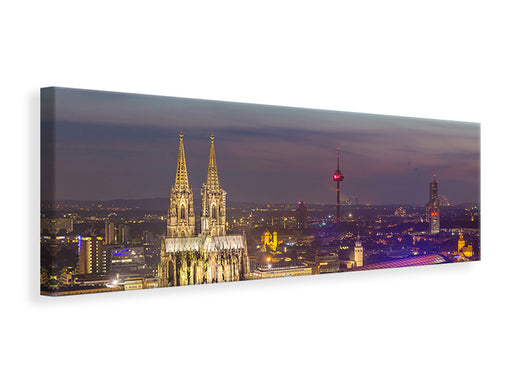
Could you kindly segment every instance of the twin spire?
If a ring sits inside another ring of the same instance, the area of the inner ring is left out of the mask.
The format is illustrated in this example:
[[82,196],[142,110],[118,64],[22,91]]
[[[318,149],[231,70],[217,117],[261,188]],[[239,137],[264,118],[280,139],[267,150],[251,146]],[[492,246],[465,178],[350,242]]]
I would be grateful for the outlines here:
[[[177,168],[176,172],[175,187],[176,190],[185,190],[189,188],[188,174],[186,164],[184,147],[183,140],[183,133],[184,132],[180,131],[180,136]],[[210,146],[209,161],[207,175],[206,185],[209,187],[220,188],[217,169],[215,153],[214,142],[214,137],[212,132],[210,138],[211,143]]]
[[211,133],[210,140],[211,141],[210,148],[209,160],[206,185],[209,187],[219,188],[219,181],[218,177],[216,161],[214,145],[214,138],[213,133]]
[[[194,235],[195,231],[195,216],[193,208],[193,195],[189,183],[186,165],[183,138],[183,133],[180,131],[180,137],[175,185],[171,187],[171,192],[169,213],[168,220],[168,236],[173,237],[189,237]],[[217,169],[214,144],[214,137],[211,133],[210,140],[210,146],[209,161],[206,181],[203,185],[201,191],[202,198],[201,211],[201,235],[212,236],[225,236],[226,230],[226,192],[220,187]]]
[[186,190],[189,188],[188,175],[186,165],[185,154],[183,140],[183,133],[184,132],[180,131],[180,136],[178,156],[178,160],[176,173],[175,186],[175,190],[180,191]]

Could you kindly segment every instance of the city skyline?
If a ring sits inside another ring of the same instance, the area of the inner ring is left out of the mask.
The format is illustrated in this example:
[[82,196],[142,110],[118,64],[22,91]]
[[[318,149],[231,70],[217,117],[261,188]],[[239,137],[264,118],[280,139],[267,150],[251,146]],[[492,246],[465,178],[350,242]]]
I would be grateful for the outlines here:
[[[425,188],[435,172],[440,185],[439,193],[454,203],[479,202],[480,162],[480,124],[470,123],[247,104],[56,88],[55,99],[59,106],[55,111],[55,200],[93,200],[140,199],[164,197],[169,193],[169,182],[175,178],[179,131],[183,130],[188,170],[192,189],[198,192],[205,179],[210,133],[216,136],[217,161],[224,171],[221,180],[222,187],[229,191],[228,200],[236,202],[281,203],[303,200],[309,203],[333,204],[336,188],[330,176],[336,167],[336,146],[341,148],[341,169],[347,180],[341,186],[342,199],[355,196],[361,203],[380,204],[422,204],[429,200]],[[52,124],[51,113],[42,109],[42,124]],[[51,194],[43,180],[42,198]]]
[[[41,161],[41,294],[67,295],[180,286],[353,271],[475,261],[480,259],[480,204],[450,206],[446,199],[466,199],[479,190],[478,126],[474,124],[255,105],[50,88],[42,91]],[[159,205],[139,204],[99,204],[101,198],[141,198],[167,193],[165,212]],[[428,203],[422,207],[406,205],[416,192],[419,198],[428,197]],[[399,207],[367,205],[369,198],[382,204],[401,202]],[[59,204],[64,195],[76,202]],[[80,204],[80,197],[86,197],[94,204]],[[329,149],[334,142],[344,140],[333,150]],[[348,206],[340,210],[343,199]]]

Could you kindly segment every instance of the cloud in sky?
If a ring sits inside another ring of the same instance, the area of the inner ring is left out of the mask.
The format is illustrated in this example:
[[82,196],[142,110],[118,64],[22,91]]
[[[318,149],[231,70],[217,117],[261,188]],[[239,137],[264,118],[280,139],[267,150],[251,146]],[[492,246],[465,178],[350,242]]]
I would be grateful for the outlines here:
[[[206,176],[210,132],[214,132],[220,180],[230,199],[236,201],[275,202],[292,202],[298,200],[327,203],[334,201],[335,186],[330,177],[336,166],[336,147],[340,146],[345,180],[342,184],[342,195],[358,197],[362,202],[383,203],[420,203],[428,199],[428,183],[433,173],[437,173],[441,193],[455,202],[479,201],[480,165],[480,127],[477,123],[458,122],[247,104],[56,88],[55,124],[56,194],[57,199],[84,199],[103,200],[119,198],[167,197],[175,174],[179,131],[183,129],[189,177],[196,197],[200,196],[200,187]],[[53,123],[43,109],[43,126]]]

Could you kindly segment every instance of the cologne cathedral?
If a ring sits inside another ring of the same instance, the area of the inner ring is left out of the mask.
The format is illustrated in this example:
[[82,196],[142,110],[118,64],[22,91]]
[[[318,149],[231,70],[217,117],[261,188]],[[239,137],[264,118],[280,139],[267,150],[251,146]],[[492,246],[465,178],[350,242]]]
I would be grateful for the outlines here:
[[206,182],[201,189],[202,198],[200,222],[200,233],[196,234],[196,223],[193,205],[193,193],[188,180],[182,131],[180,134],[179,148],[175,184],[171,187],[170,202],[167,219],[167,227],[166,236],[162,239],[161,252],[161,259],[158,270],[159,287],[176,286],[233,281],[249,279],[250,275],[250,268],[245,235],[226,235],[226,193],[220,186],[216,163],[213,133],[210,138],[210,151]]

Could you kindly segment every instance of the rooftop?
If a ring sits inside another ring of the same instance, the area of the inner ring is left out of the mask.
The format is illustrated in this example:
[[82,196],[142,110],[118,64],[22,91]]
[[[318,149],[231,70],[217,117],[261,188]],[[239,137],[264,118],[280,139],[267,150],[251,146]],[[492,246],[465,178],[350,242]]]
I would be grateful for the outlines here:
[[445,258],[440,255],[436,254],[429,255],[425,255],[413,257],[408,257],[403,259],[383,262],[373,264],[365,265],[351,269],[349,271],[371,270],[376,269],[399,268],[401,267],[420,266],[439,264],[448,262]]

